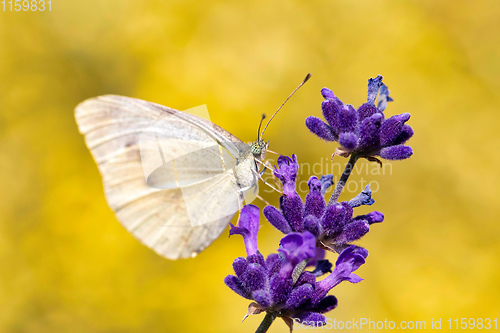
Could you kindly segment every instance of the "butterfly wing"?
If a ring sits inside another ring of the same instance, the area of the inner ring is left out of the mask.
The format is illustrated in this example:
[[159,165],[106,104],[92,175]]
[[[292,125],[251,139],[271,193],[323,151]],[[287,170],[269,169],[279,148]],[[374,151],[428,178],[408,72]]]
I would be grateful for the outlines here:
[[145,245],[166,258],[173,259],[192,257],[206,248],[221,234],[243,201],[243,195],[233,168],[241,160],[250,158],[248,147],[233,135],[205,119],[156,104],[127,97],[109,95],[86,100],[76,107],[75,116],[80,132],[84,134],[86,143],[92,154],[101,173],[107,202],[123,226]]

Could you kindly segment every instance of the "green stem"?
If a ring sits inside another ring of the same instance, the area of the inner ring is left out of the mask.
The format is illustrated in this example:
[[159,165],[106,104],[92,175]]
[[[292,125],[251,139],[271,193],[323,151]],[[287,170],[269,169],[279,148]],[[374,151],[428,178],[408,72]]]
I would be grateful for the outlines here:
[[267,312],[265,317],[257,329],[255,333],[263,333],[267,332],[267,331],[275,319],[276,317],[275,315],[269,312]]
[[328,206],[332,205],[332,204],[336,203],[349,177],[351,173],[358,158],[355,154],[351,154],[350,158],[342,174],[340,179],[337,183],[335,188],[330,199],[329,198]]

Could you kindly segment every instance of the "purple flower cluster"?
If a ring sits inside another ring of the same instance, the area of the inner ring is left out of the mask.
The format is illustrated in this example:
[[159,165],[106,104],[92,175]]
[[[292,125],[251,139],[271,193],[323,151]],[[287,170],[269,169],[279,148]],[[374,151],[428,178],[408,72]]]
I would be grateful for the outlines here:
[[[304,201],[295,189],[299,168],[296,156],[279,156],[273,174],[282,184],[283,193],[279,200],[279,208],[268,205],[263,210],[263,214],[270,223],[285,235],[281,240],[277,252],[264,257],[259,251],[257,241],[260,211],[258,207],[251,205],[243,206],[237,226],[231,225],[230,235],[238,234],[243,236],[247,256],[236,258],[233,263],[234,275],[228,275],[225,279],[226,285],[239,295],[252,301],[249,306],[247,316],[265,312],[266,315],[256,333],[265,333],[275,318],[281,317],[292,331],[294,321],[299,321],[302,325],[323,326],[327,321],[323,314],[337,307],[337,299],[328,292],[342,281],[356,283],[363,280],[354,273],[365,261],[369,251],[361,247],[350,244],[367,234],[372,224],[382,222],[385,215],[377,211],[355,216],[353,208],[373,204],[372,192],[369,186],[349,201],[337,202],[356,162],[360,158],[381,162],[374,156],[392,160],[406,159],[413,154],[412,148],[403,144],[414,134],[412,128],[406,124],[411,115],[405,113],[385,119],[383,112],[391,98],[381,76],[369,80],[367,101],[356,110],[352,105],[344,105],[327,87],[322,90],[323,98],[322,109],[326,122],[314,117],[307,117],[306,125],[315,134],[328,141],[338,141],[342,147],[336,149],[335,154],[350,158],[327,204],[324,196],[328,188],[333,185],[333,175],[311,176],[308,182],[309,191]],[[324,257],[327,252],[335,252],[339,255],[334,266]]]
[[[274,172],[275,176],[283,183],[283,194],[280,198],[280,210],[272,206],[266,206],[263,211],[264,215],[273,226],[285,234],[296,232],[309,232],[314,235],[320,246],[332,249],[339,253],[347,247],[349,243],[358,240],[368,232],[371,224],[383,221],[384,216],[381,212],[375,211],[365,215],[360,215],[353,217],[353,208],[363,205],[370,205],[375,202],[371,197],[372,192],[368,185],[365,190],[348,202],[342,202],[327,206],[323,195],[325,188],[324,184],[316,176],[312,176],[308,182],[309,190],[304,203],[295,189],[295,183],[299,167],[296,156],[292,154],[292,158],[284,156],[278,158],[278,165]],[[330,177],[322,177],[323,181],[330,180]]]
[[[412,148],[403,144],[414,135],[413,129],[405,123],[409,120],[411,114],[405,113],[385,119],[384,112],[388,101],[392,101],[387,86],[382,83],[382,76],[378,75],[375,79],[371,78],[368,83],[368,92],[367,103],[362,104],[357,110],[351,105],[342,103],[329,88],[323,88],[321,92],[325,99],[322,104],[322,110],[326,123],[319,118],[311,116],[306,119],[306,125],[309,130],[321,138],[328,141],[338,141],[341,147],[337,149],[335,154],[346,157],[353,153],[359,157],[369,157],[378,156],[390,160],[401,160],[410,157],[413,153]],[[377,107],[375,104],[378,95]]]
[[315,260],[317,253],[315,236],[307,231],[301,233],[295,232],[290,233],[281,239],[278,253],[271,253],[265,260],[258,250],[256,235],[259,227],[259,208],[253,205],[248,205],[243,208],[237,228],[231,225],[230,235],[239,234],[243,236],[247,254],[246,258],[240,257],[233,261],[234,275],[228,275],[225,279],[226,285],[239,295],[255,302],[250,304],[248,314],[257,314],[265,311],[276,317],[281,317],[291,327],[293,320],[298,320],[302,323],[317,326],[326,325],[326,319],[323,314],[337,307],[337,299],[332,295],[327,295],[330,290],[341,282],[346,281],[356,283],[363,280],[353,273],[365,262],[368,252],[361,248],[353,246],[347,247],[338,257],[334,270],[327,277],[320,281],[316,281],[317,277],[326,273],[331,266],[326,265],[320,260],[317,267],[313,272],[304,270],[305,264],[310,260]]

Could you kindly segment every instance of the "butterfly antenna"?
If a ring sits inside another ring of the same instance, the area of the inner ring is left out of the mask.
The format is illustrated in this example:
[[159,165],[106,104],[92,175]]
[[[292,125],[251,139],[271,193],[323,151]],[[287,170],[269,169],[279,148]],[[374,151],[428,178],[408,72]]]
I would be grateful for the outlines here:
[[265,114],[262,114],[262,116],[261,120],[259,124],[258,131],[257,140],[259,140],[260,131],[263,120],[267,117],[266,116]]
[[270,122],[286,103],[294,94],[298,89],[308,81],[311,76],[311,73],[308,73],[304,79],[299,85],[288,97],[283,103],[275,112],[271,117],[267,123],[259,137],[259,142],[262,138],[262,137]]

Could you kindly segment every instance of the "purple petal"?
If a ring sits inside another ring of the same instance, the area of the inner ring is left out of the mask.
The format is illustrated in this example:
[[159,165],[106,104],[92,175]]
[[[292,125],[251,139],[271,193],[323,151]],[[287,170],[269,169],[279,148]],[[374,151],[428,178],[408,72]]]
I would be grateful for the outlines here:
[[237,257],[233,262],[233,269],[238,277],[241,277],[242,275],[246,270],[248,266],[247,260],[246,259],[242,257]]
[[294,195],[284,195],[280,197],[280,208],[284,217],[288,222],[292,230],[296,232],[303,232],[303,204],[301,199],[295,191]]
[[316,248],[316,255],[312,258],[309,259],[306,267],[312,266],[316,266],[318,261],[322,260],[325,258],[326,252],[324,249],[317,247]]
[[277,178],[284,183],[289,182],[295,182],[296,180],[297,174],[299,167],[297,160],[296,154],[293,154],[291,158],[287,156],[279,155],[277,162],[278,166],[275,169],[274,173]]
[[374,211],[370,213],[365,215],[356,216],[354,219],[355,220],[364,220],[371,225],[371,224],[378,223],[382,222],[384,220],[384,216],[383,213],[376,211]]
[[357,132],[358,116],[356,111],[352,105],[344,105],[340,111],[338,116],[339,124],[339,133],[353,132],[353,133]]
[[344,280],[347,280],[353,282],[359,282],[359,276],[351,274],[358,269],[365,261],[365,256],[362,255],[365,253],[360,253],[356,246],[351,245],[342,252],[337,259],[335,268],[333,272],[324,279],[316,283],[316,288],[327,292]]
[[308,184],[309,188],[309,192],[306,197],[305,205],[304,210],[304,216],[312,215],[319,218],[323,215],[326,205],[325,199],[321,193],[321,189],[322,185],[321,181],[315,176],[313,176],[309,179]]
[[357,147],[358,143],[358,137],[353,133],[347,132],[349,133],[344,133],[340,134],[339,139],[339,144],[343,147],[350,151],[354,150]]
[[398,146],[393,146],[382,148],[380,151],[379,156],[385,159],[392,160],[402,160],[408,158],[413,155],[413,151],[411,147],[402,145],[396,145]]
[[327,207],[326,211],[320,223],[322,227],[323,231],[327,237],[334,237],[339,234],[343,230],[345,225],[352,219],[352,214],[353,212],[352,207],[350,207],[346,201],[341,203],[332,205]]
[[259,252],[256,253],[248,256],[247,255],[247,260],[248,264],[255,263],[260,265],[264,267],[266,267],[266,263],[264,258],[262,254]]
[[287,235],[281,239],[278,252],[285,257],[285,262],[280,271],[280,275],[283,277],[290,277],[295,266],[306,259],[313,258],[316,254],[316,238],[309,232],[305,232],[303,233],[292,233]]
[[380,127],[380,145],[385,146],[392,145],[392,143],[400,134],[403,126],[403,122],[399,121],[397,116],[393,116],[383,121]]
[[316,312],[303,312],[296,314],[294,317],[303,325],[305,325],[313,327],[320,327],[326,325],[326,317]]
[[250,293],[244,288],[243,284],[240,279],[235,276],[231,275],[228,275],[224,280],[225,284],[236,293],[241,296],[248,299],[252,299]]
[[286,308],[289,309],[295,309],[299,307],[305,303],[310,300],[311,297],[313,292],[313,288],[312,285],[308,284],[304,284],[294,288],[290,294],[286,302]]
[[314,276],[318,277],[323,275],[329,272],[332,272],[332,267],[333,265],[326,259],[322,260],[319,260],[317,263],[316,267],[312,273]]
[[338,137],[333,131],[331,127],[325,123],[320,119],[316,117],[311,116],[307,118],[306,119],[305,123],[307,128],[313,133],[323,139],[327,141],[335,141],[339,138]]
[[404,143],[413,136],[414,132],[412,128],[408,125],[404,124],[399,135],[391,144],[394,145],[399,145]]
[[358,283],[362,281],[363,279],[357,275],[353,273],[352,272],[348,278],[346,278],[346,281],[348,281],[352,283]]
[[267,273],[265,269],[261,265],[257,264],[250,264],[244,274],[242,275],[241,280],[246,289],[250,292],[264,288],[266,284],[267,280]]
[[265,290],[257,290],[252,292],[252,299],[256,301],[261,307],[267,308],[271,306],[272,304],[272,298],[270,292]]
[[303,229],[311,233],[316,237],[318,237],[320,233],[320,229],[319,222],[318,218],[312,215],[309,215],[304,218],[303,223]]
[[254,205],[245,205],[242,209],[238,223],[238,226],[236,227],[231,224],[231,228],[229,232],[229,235],[239,234],[243,236],[246,250],[248,256],[257,253],[258,249],[257,238],[259,227],[259,219],[260,211],[258,207]]
[[335,98],[335,96],[331,89],[324,87],[321,91],[322,96],[326,99],[329,98]]
[[275,207],[271,206],[267,206],[263,209],[263,213],[266,218],[274,227],[280,231],[285,234],[291,233],[292,231],[290,226],[288,222],[282,214]]
[[280,270],[282,265],[282,260],[280,259],[278,254],[274,253],[270,255],[269,256],[266,262],[268,271],[268,276],[269,278],[275,274],[279,273]]
[[360,150],[365,150],[370,151],[378,148],[380,143],[380,127],[384,116],[380,113],[376,113],[362,122],[360,126],[360,136],[358,148]]
[[287,156],[279,156],[277,162],[278,166],[275,168],[274,175],[282,182],[283,186],[283,193],[286,195],[296,195],[295,187],[295,183],[299,166],[296,155],[294,153],[291,158]]
[[364,103],[359,107],[357,111],[358,115],[358,121],[361,122],[365,119],[370,117],[374,114],[379,112],[379,110],[373,105],[368,103]]
[[407,122],[410,119],[411,115],[410,113],[403,113],[401,114],[393,116],[399,121],[403,123]]
[[299,277],[296,283],[295,282],[295,286],[299,286],[305,284],[309,284],[314,285],[315,281],[316,281],[316,277],[313,273],[308,271],[304,271]]
[[314,307],[314,311],[320,313],[325,313],[330,311],[336,308],[338,304],[336,297],[332,295],[329,295],[324,298]]
[[270,289],[272,300],[274,304],[281,304],[285,303],[291,291],[293,286],[293,282],[292,278],[283,279],[279,274],[275,274],[277,275],[272,276],[270,280]]
[[321,106],[323,114],[327,122],[330,126],[335,134],[339,134],[339,123],[338,116],[341,109],[343,105],[341,101],[336,98],[332,99],[328,99],[323,101]]
[[346,225],[344,229],[340,235],[335,238],[335,243],[343,244],[352,242],[359,239],[369,232],[369,225],[367,221],[361,220],[353,220],[353,222]]

